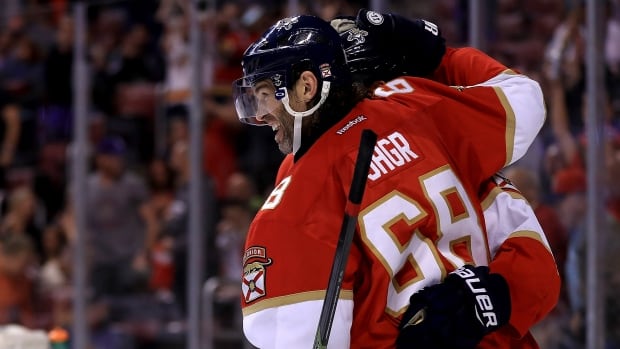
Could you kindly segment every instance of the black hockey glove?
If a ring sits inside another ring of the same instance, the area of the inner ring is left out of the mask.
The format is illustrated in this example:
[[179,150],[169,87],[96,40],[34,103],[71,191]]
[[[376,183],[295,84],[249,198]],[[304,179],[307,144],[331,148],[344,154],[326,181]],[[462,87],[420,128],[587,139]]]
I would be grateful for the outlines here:
[[345,16],[334,18],[330,23],[341,36],[342,44],[346,54],[350,71],[369,85],[376,81],[386,81],[404,75],[423,77],[430,75],[440,64],[446,49],[445,40],[441,35],[439,28],[433,23],[419,19],[411,20],[395,14],[381,14],[363,9],[358,12],[357,17]]
[[421,19],[409,19],[396,14],[381,14],[361,8],[356,17],[356,24],[358,28],[368,31],[370,35],[376,36],[383,39],[387,52],[391,52],[395,55],[401,55],[403,59],[404,75],[423,77],[431,74],[439,65],[446,50],[445,40],[442,36],[439,27],[434,23]]
[[508,286],[504,278],[498,274],[490,274],[488,267],[483,266],[475,267],[466,265],[449,274],[443,282],[423,289],[411,296],[409,306],[403,317],[399,327],[400,331],[397,341],[396,349],[414,348],[419,349],[474,349],[485,335],[497,329],[508,322],[511,313],[510,296]]

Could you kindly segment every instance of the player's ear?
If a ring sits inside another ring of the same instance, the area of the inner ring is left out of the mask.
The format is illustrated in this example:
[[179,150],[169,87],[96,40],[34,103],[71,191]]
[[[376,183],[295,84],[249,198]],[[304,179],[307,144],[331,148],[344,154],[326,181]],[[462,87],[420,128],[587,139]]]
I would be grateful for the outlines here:
[[295,90],[296,94],[300,100],[307,103],[311,101],[317,93],[319,86],[319,82],[316,76],[310,71],[305,71],[301,73],[301,74],[295,85]]

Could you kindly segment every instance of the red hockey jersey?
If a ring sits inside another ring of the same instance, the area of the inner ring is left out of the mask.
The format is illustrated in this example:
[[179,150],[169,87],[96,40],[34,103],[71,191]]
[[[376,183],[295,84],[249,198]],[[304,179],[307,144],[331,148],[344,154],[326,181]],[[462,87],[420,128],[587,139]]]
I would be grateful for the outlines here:
[[[304,348],[312,345],[343,215],[361,130],[370,127],[380,136],[372,160],[367,187],[332,329],[329,348],[393,348],[399,319],[408,304],[409,296],[423,287],[440,282],[446,274],[465,263],[484,265],[498,261],[498,271],[510,268],[501,254],[509,255],[513,240],[520,247],[531,245],[535,254],[550,256],[539,227],[532,224],[523,228],[521,234],[512,235],[515,221],[496,221],[503,236],[489,238],[483,214],[485,207],[479,198],[479,188],[493,173],[522,156],[544,122],[544,108],[538,85],[522,76],[507,71],[476,87],[455,89],[423,79],[401,78],[389,82],[376,92],[382,98],[361,102],[350,114],[324,134],[295,164],[288,156],[279,173],[277,184],[253,222],[246,243],[242,284],[243,296],[244,330],[250,342],[261,348]],[[530,319],[511,319],[511,327],[493,334],[494,345],[515,340],[523,342],[528,329],[521,325]],[[528,303],[517,295],[512,301]]]

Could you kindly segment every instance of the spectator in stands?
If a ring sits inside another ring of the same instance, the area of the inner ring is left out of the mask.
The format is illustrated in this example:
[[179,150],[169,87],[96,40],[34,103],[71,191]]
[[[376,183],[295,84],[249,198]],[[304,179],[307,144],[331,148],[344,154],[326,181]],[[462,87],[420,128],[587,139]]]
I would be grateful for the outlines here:
[[556,205],[558,213],[567,229],[569,236],[563,284],[566,288],[567,297],[569,302],[569,319],[565,325],[566,329],[560,336],[556,336],[556,340],[560,339],[565,346],[572,347],[585,341],[584,325],[585,305],[585,291],[583,287],[585,280],[584,274],[585,248],[585,219],[586,209],[585,186],[585,172],[579,168],[567,168],[558,170],[553,179],[552,190],[559,197]]
[[111,82],[114,89],[114,97],[116,101],[116,114],[127,117],[150,117],[154,116],[155,90],[155,83],[162,81],[164,77],[164,68],[163,59],[159,51],[151,49],[149,43],[151,39],[144,25],[134,24],[123,38],[119,49],[110,53],[110,65],[117,68],[110,72]]
[[10,31],[6,29],[0,28],[0,70],[4,64],[10,53],[13,42],[13,36]]
[[0,70],[0,81],[3,83],[1,87],[8,95],[10,99],[18,103],[23,108],[34,110],[41,102],[43,87],[41,83],[43,75],[43,66],[41,60],[41,56],[38,49],[30,38],[26,36],[22,36],[16,41],[13,53],[6,60]]
[[238,277],[238,271],[242,269],[242,256],[245,240],[251,221],[261,205],[257,204],[257,197],[255,187],[250,178],[245,174],[240,172],[236,172],[228,178],[226,196],[221,205],[220,218],[216,227],[216,246],[218,250],[219,264],[219,276],[225,279],[233,280]]
[[226,191],[226,195],[228,199],[238,200],[246,202],[249,204],[251,209],[257,211],[263,203],[264,198],[259,195],[256,186],[251,176],[243,172],[236,172],[228,177]]
[[31,327],[36,325],[34,313],[34,285],[29,272],[34,252],[32,242],[28,236],[17,234],[11,234],[0,237],[0,325],[16,323]]
[[40,132],[40,142],[43,144],[50,142],[68,142],[71,134],[71,108],[73,88],[73,77],[72,68],[74,39],[73,35],[74,27],[73,21],[70,16],[66,15],[60,19],[55,35],[55,42],[46,56],[44,63],[44,75],[45,101],[40,107],[39,116]]
[[242,269],[243,250],[245,239],[249,226],[254,215],[254,211],[251,210],[247,202],[236,200],[226,200],[222,203],[221,212],[221,218],[217,226],[216,246],[218,250],[220,269],[218,275],[224,278],[232,280],[239,275],[238,271]]
[[161,59],[159,51],[153,49],[149,44],[151,39],[145,26],[141,24],[133,24],[123,38],[118,52],[115,52],[113,58],[116,62],[117,70],[112,72],[115,83],[156,82],[163,80],[163,59]]
[[43,66],[39,49],[29,37],[24,35],[19,35],[15,41],[13,49],[11,53],[0,68],[0,94],[4,94],[6,99],[16,108],[8,109],[4,108],[3,117],[15,117],[6,114],[18,114],[21,125],[18,138],[13,138],[15,149],[5,148],[9,155],[13,155],[10,161],[20,165],[32,165],[35,159],[36,149],[36,132],[35,113],[42,100],[44,87],[42,83],[43,71]]
[[189,99],[191,78],[191,70],[189,52],[189,38],[188,21],[185,13],[187,4],[183,2],[172,0],[165,0],[160,2],[160,6],[158,10],[157,17],[158,21],[163,24],[164,30],[161,40],[162,49],[165,55],[166,73],[164,85],[166,96],[166,102],[171,106],[187,103]]
[[238,170],[238,160],[239,156],[236,147],[235,140],[238,139],[238,126],[230,127],[221,118],[221,114],[217,114],[218,112],[217,108],[206,110],[207,114],[207,118],[204,131],[203,144],[204,151],[203,156],[203,163],[204,171],[208,173],[213,179],[215,186],[216,195],[218,199],[224,199],[226,187],[226,182],[229,177]]
[[90,281],[96,295],[113,295],[122,292],[131,292],[145,286],[144,270],[136,270],[134,263],[143,260],[146,252],[144,223],[138,209],[147,197],[146,187],[142,179],[125,168],[123,157],[126,153],[125,142],[119,137],[111,136],[104,139],[97,147],[95,158],[95,170],[87,179],[87,194],[86,221],[91,263]]
[[92,89],[91,93],[94,106],[108,115],[115,115],[115,109],[114,96],[116,87],[113,80],[113,74],[118,68],[118,61],[112,57],[116,57],[117,46],[123,35],[123,29],[125,25],[125,16],[118,11],[102,7],[99,11],[91,27],[92,35],[92,40],[89,44],[90,55],[93,72],[92,81]]
[[[207,116],[207,125],[205,125],[204,134],[202,141],[204,150],[203,155],[203,168],[207,175],[212,179],[215,192],[217,199],[223,199],[225,194],[227,178],[237,170],[238,164],[238,155],[231,143],[237,138],[237,134],[226,127],[224,123],[215,116],[213,116],[214,111],[206,110]],[[188,109],[185,106],[177,105],[168,109],[168,126],[169,130],[168,134],[169,152],[173,149],[175,144],[184,144],[189,142]]]
[[72,98],[72,79],[70,78],[72,74],[72,63],[74,43],[74,24],[73,17],[69,14],[63,14],[58,20],[55,30],[55,40],[50,49],[46,57],[45,65],[46,91],[46,101],[51,104],[55,105],[70,106]]
[[68,277],[68,270],[67,262],[71,262],[68,259],[68,243],[67,236],[60,222],[55,222],[47,226],[43,232],[43,242],[44,254],[42,258],[41,268],[39,276],[40,286],[43,291],[52,291],[57,288],[67,286],[69,282]]
[[[163,229],[163,234],[172,238],[174,249],[173,254],[175,269],[174,293],[179,303],[184,307],[186,306],[187,264],[189,235],[189,221],[190,189],[189,185],[190,175],[189,146],[187,141],[176,141],[172,146],[170,156],[170,166],[175,173],[176,180],[175,187],[175,204],[172,210],[172,216]],[[217,209],[213,185],[213,183],[209,176],[205,174],[203,182],[203,200],[205,229],[210,232],[214,232],[215,216]],[[209,238],[202,247],[208,260],[205,261],[207,266],[205,280],[207,276],[216,274],[217,266],[217,259],[214,252],[214,233],[205,233]]]
[[[565,19],[555,30],[553,36],[546,49],[544,73],[551,82],[562,79],[564,90],[567,96],[568,111],[570,131],[574,134],[581,132],[584,126],[581,116],[582,95],[585,85],[585,36],[586,32],[585,23],[585,1],[579,0],[570,10]],[[617,77],[620,73],[620,34],[620,23],[613,15],[612,1],[606,0],[604,16],[606,21],[604,45],[605,69],[607,73]]]
[[[587,142],[583,130],[575,134],[571,131],[570,124],[570,114],[571,107],[565,93],[567,86],[566,79],[560,77],[549,81],[549,104],[550,112],[549,117],[550,125],[562,166],[573,168],[585,168],[585,146]],[[609,97],[605,92],[600,102],[603,104],[604,122],[603,148],[605,149],[605,163],[608,166],[616,162],[616,150],[620,145],[620,132],[612,122],[613,115]],[[578,97],[582,102],[577,112],[582,123],[586,116],[586,95],[582,91]],[[549,176],[553,176],[552,172]]]
[[5,177],[7,170],[13,163],[19,140],[21,131],[20,109],[16,104],[10,103],[7,101],[3,101],[4,93],[0,90],[0,191],[4,191],[6,185],[5,182]]
[[51,223],[65,206],[66,196],[68,164],[67,159],[67,144],[63,142],[53,142],[41,146],[39,150],[37,166],[35,168],[34,184],[33,185],[36,195],[40,201],[45,213],[45,224]]
[[147,180],[149,187],[149,196],[140,208],[141,214],[146,224],[146,232],[147,246],[151,273],[149,283],[150,288],[155,291],[168,293],[172,291],[172,284],[174,280],[174,265],[172,257],[173,238],[163,235],[164,228],[169,221],[175,218],[175,208],[183,203],[174,200],[174,176],[172,170],[163,159],[155,159],[148,165]]
[[0,225],[0,235],[6,236],[9,235],[25,235],[29,237],[34,247],[34,251],[37,258],[43,254],[42,239],[42,228],[36,220],[36,215],[38,207],[37,203],[37,199],[34,194],[31,187],[27,185],[22,185],[12,190],[9,195],[8,200],[8,210],[4,216]]

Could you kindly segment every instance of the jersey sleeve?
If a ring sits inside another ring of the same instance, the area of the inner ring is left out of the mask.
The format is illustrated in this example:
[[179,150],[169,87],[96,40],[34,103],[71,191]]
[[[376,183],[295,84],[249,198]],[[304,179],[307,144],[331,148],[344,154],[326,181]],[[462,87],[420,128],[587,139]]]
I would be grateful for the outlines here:
[[[243,327],[246,337],[255,347],[275,349],[309,348],[314,341],[342,220],[346,196],[339,178],[333,175],[332,168],[321,158],[309,166],[315,171],[296,170],[291,157],[286,157],[278,175],[279,181],[254,219],[247,236],[243,263],[242,290]],[[350,344],[350,330],[353,319],[353,277],[358,268],[359,252],[352,246],[333,322],[328,349],[348,348]],[[304,161],[313,161],[308,154]],[[352,167],[350,163],[341,165],[347,167]]]
[[[537,82],[525,76],[509,71],[505,71],[480,84],[464,87],[451,87],[427,79],[411,77],[401,77],[388,82],[374,90],[375,96],[388,98],[424,113],[435,123],[438,131],[445,135],[446,144],[456,154],[464,150],[464,143],[472,146],[468,149],[478,157],[478,161],[482,167],[490,167],[491,171],[483,171],[484,178],[488,178],[500,169],[513,163],[524,156],[544,124],[546,117],[546,112],[542,90]],[[410,111],[407,115],[415,115]],[[501,159],[501,165],[496,163]]]
[[[448,48],[440,65],[432,78],[436,81],[451,86],[481,87],[494,88],[505,107],[509,117],[507,121],[507,136],[514,140],[512,156],[507,165],[512,163],[523,156],[535,138],[545,121],[546,113],[542,91],[538,83],[528,77],[508,68],[499,62],[475,48],[467,47],[463,48]],[[510,120],[513,115],[515,120]]]
[[498,176],[494,181],[487,184],[491,187],[483,202],[484,216],[487,227],[488,242],[492,260],[489,265],[491,272],[500,274],[505,278],[509,286],[511,300],[512,312],[509,324],[515,337],[525,337],[532,326],[550,312],[557,302],[560,288],[560,279],[556,265],[547,240],[531,206],[515,187]]
[[439,66],[435,71],[431,78],[436,81],[447,85],[456,86],[470,86],[482,83],[509,69],[507,67],[481,51],[471,47],[455,48],[448,47]]
[[546,118],[546,111],[543,94],[539,84],[535,81],[523,75],[508,71],[502,73],[483,83],[465,89],[465,91],[488,88],[492,88],[497,94],[507,114],[506,121],[506,138],[509,149],[506,166],[511,164],[523,157],[543,126]]
[[[500,74],[481,84],[457,89],[463,95],[455,98],[460,101],[462,105],[454,107],[451,116],[456,118],[448,123],[457,123],[456,127],[460,128],[460,136],[464,140],[471,141],[474,146],[480,146],[475,151],[486,156],[492,156],[501,155],[505,156],[505,162],[502,167],[510,165],[525,155],[527,151],[544,125],[546,114],[543,95],[539,83],[525,76],[508,71]],[[498,154],[498,148],[485,149],[489,143],[486,139],[479,138],[483,136],[500,136],[504,141],[505,154]]]

